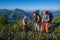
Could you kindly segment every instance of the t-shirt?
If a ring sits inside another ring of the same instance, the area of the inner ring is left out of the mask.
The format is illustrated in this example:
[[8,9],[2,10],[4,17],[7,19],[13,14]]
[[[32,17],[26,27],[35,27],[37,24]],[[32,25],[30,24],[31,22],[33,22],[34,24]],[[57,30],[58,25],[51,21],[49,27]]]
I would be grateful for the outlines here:
[[45,21],[49,19],[49,15],[45,15],[45,17],[43,14],[42,20]]
[[26,19],[23,19],[23,24],[26,25],[28,21],[27,17]]

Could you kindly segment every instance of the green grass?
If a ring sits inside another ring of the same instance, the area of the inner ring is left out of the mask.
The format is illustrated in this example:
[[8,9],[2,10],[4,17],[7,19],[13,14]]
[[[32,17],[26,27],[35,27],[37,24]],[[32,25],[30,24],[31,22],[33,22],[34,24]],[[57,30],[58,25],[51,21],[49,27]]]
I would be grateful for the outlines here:
[[[56,17],[58,18],[54,18],[52,22],[52,24],[50,24],[50,29],[48,29],[52,32],[50,34],[42,33],[34,33],[34,27],[32,22],[29,22],[28,27],[29,32],[25,33],[22,31],[22,26],[23,28],[22,21],[17,21],[17,23],[11,24],[10,23],[6,24],[0,24],[0,40],[60,40],[60,33],[56,33],[59,32],[60,32],[60,18],[59,20],[60,17]],[[57,22],[57,23],[56,24],[56,22]]]

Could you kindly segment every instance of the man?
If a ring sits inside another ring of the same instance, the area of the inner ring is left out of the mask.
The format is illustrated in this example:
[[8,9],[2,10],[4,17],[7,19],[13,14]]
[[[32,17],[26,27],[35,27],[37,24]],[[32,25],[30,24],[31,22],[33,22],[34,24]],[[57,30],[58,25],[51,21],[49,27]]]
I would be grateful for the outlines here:
[[33,15],[34,17],[34,22],[33,20],[34,24],[34,28],[36,32],[38,30],[39,32],[39,27],[40,27],[39,23],[41,20],[41,19],[40,15],[36,12],[35,11]]
[[41,19],[43,15],[42,11],[38,10],[35,11],[39,14],[38,15],[42,16],[41,17]]

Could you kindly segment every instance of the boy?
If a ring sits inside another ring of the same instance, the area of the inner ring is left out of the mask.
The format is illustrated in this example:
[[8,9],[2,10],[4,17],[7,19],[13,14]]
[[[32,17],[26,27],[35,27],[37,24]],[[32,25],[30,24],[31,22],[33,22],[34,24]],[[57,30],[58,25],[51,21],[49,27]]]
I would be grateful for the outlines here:
[[27,29],[27,22],[28,24],[27,16],[24,16],[23,21],[23,30],[26,31]]

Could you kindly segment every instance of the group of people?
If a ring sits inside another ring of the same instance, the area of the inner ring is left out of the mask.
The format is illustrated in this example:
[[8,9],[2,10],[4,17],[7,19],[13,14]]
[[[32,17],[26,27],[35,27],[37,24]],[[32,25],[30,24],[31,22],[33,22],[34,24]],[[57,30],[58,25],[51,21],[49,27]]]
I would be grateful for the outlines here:
[[[48,27],[49,27],[49,23],[52,21],[53,17],[53,13],[52,13],[49,11],[45,11],[45,10],[42,12],[39,11],[41,10],[37,10],[33,12],[33,22],[35,31],[37,31],[41,32],[45,29],[47,33],[49,32]],[[24,16],[23,21],[23,30],[26,30],[28,21],[27,18],[27,16]]]

